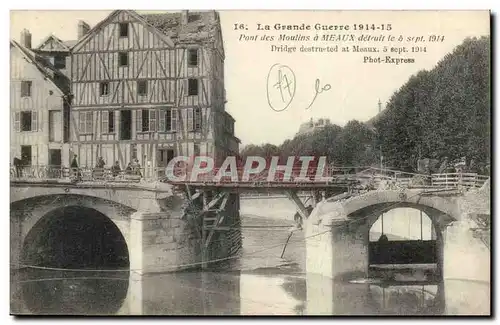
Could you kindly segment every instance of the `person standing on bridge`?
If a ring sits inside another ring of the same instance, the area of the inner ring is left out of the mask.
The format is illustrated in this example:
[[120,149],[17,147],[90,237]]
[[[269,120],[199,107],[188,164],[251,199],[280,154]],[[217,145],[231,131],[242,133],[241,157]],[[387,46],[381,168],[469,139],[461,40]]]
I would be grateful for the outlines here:
[[115,177],[116,177],[120,174],[121,170],[120,166],[119,161],[115,161],[115,162],[111,168],[112,176]]
[[70,165],[72,173],[78,179],[82,178],[81,177],[81,173],[80,173],[78,164],[77,159],[77,155],[75,154],[72,161],[71,165]]
[[134,174],[140,176],[142,179],[141,166],[137,158],[133,160],[132,166]]
[[16,173],[16,177],[22,177],[22,160],[14,156],[13,163],[15,167]]

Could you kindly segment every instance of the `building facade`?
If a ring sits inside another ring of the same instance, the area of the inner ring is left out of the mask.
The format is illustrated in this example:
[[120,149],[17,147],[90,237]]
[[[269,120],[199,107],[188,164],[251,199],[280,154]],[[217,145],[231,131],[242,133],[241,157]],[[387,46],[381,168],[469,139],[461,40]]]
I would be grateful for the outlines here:
[[238,140],[234,135],[234,120],[225,110],[224,69],[224,53],[219,16],[215,11],[171,13],[140,15],[134,11],[117,10],[87,32],[71,50],[71,68],[72,106],[70,119],[71,131],[71,152],[77,155],[80,166],[94,167],[99,157],[103,157],[107,167],[118,161],[122,169],[136,158],[142,166],[161,171],[174,156],[208,155],[216,159],[217,163],[221,163],[226,155],[238,152]]
[[314,132],[323,128],[326,126],[331,125],[330,119],[326,118],[321,118],[316,121],[314,121],[311,117],[310,121],[300,124],[299,130],[296,135],[302,135],[314,133]]
[[52,166],[57,167],[67,165],[69,161],[69,111],[70,107],[69,84],[68,78],[54,66],[52,62],[31,48],[31,35],[28,30],[23,30],[20,43],[10,40],[10,110],[11,114],[10,147],[10,160],[12,164],[15,160],[23,166]]

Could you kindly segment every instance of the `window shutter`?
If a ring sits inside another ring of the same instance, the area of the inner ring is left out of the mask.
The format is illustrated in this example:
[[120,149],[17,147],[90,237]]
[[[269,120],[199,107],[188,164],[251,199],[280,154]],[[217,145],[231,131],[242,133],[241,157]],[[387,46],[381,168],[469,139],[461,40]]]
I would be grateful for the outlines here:
[[149,109],[149,131],[152,132],[156,132],[156,111],[155,109],[151,109],[150,111]]
[[108,133],[109,131],[109,112],[107,111],[103,111],[101,112],[102,120],[102,128],[101,133]]
[[173,132],[177,132],[178,130],[178,110],[176,109],[172,109],[171,112],[171,131]]
[[31,131],[38,131],[38,112],[36,111],[32,111],[31,117],[32,119]]
[[136,110],[136,132],[142,132],[142,110]]
[[166,120],[165,122],[166,115],[166,111],[164,109],[160,109],[159,112],[159,126],[158,131],[161,132],[165,132],[166,130]]
[[93,133],[92,127],[93,125],[93,112],[87,112],[86,121],[86,133]]
[[197,130],[201,130],[202,116],[201,112],[201,108],[195,108],[195,112],[194,119],[195,129]]
[[189,84],[188,79],[184,79],[186,80],[183,80],[183,86],[184,96],[189,96]]
[[15,112],[15,117],[14,126],[15,132],[20,132],[20,112]]
[[79,129],[81,134],[85,133],[85,129],[86,121],[85,123],[86,114],[84,112],[80,112],[79,115]]
[[189,131],[193,131],[193,110],[192,108],[188,108],[187,111],[187,130]]

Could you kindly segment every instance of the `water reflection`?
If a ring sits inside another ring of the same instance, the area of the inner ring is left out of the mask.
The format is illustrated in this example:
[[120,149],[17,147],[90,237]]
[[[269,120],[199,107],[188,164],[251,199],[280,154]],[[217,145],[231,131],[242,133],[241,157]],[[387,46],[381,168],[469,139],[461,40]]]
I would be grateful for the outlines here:
[[110,315],[116,314],[122,306],[127,294],[129,283],[129,272],[71,272],[36,270],[25,270],[14,275],[17,279],[11,286],[12,302],[12,310],[19,313],[36,314],[65,314]]
[[149,275],[130,274],[126,272],[107,272],[103,274],[92,272],[69,272],[30,270],[18,273],[13,288],[13,313],[30,314],[141,315],[382,315],[434,315],[443,313],[444,307],[443,284],[433,285],[386,285],[378,283],[359,283],[339,282],[317,275],[285,274],[277,268],[273,270],[268,269],[257,272],[189,272]]
[[[177,273],[142,275],[126,272],[68,272],[36,270],[11,271],[11,313],[16,314],[157,315],[392,315],[489,314],[490,284],[446,278],[444,284],[428,276],[412,276],[413,283],[408,276],[392,276],[379,280],[362,279],[362,275],[354,274],[337,281],[317,275],[305,273],[305,249],[303,241],[298,241],[300,234],[294,235],[295,242],[290,242],[282,259],[281,255],[283,246],[277,244],[283,244],[289,235],[289,231],[245,229],[243,257],[239,260],[231,260],[208,272],[193,271]],[[414,283],[421,279],[435,281]],[[263,252],[262,247],[275,247]]]

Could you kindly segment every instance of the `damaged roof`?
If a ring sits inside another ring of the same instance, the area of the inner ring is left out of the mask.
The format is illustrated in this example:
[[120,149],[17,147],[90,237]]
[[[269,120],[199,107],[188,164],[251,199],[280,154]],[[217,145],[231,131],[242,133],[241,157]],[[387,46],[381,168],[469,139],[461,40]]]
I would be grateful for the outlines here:
[[169,13],[147,14],[140,14],[148,23],[167,35],[175,42],[184,43],[204,41],[211,41],[215,36],[219,26],[218,15],[213,11],[203,11],[193,12],[189,11],[187,24],[181,24],[182,13]]
[[13,40],[11,40],[11,45],[17,48],[23,55],[28,62],[33,64],[42,74],[42,75],[48,79],[63,93],[67,93],[69,90],[62,87],[55,82],[54,78],[57,76],[63,79],[67,79],[67,77],[55,68],[48,59],[25,47]]

